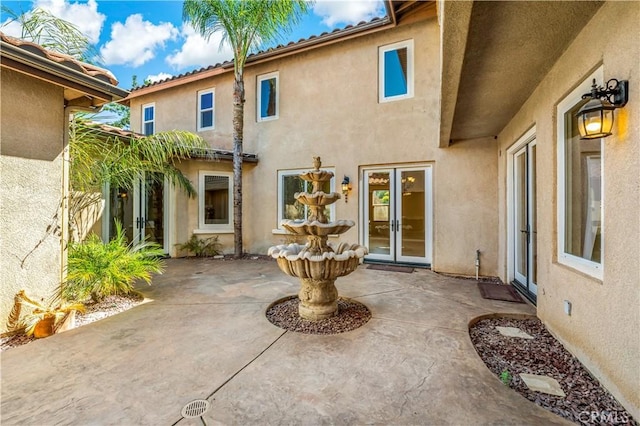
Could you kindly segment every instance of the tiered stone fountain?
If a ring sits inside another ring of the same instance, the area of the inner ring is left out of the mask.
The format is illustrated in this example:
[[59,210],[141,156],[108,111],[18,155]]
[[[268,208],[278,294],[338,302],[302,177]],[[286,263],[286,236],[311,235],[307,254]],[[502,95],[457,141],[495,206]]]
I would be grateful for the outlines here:
[[335,286],[336,278],[348,275],[356,269],[361,259],[367,252],[365,247],[355,244],[340,243],[334,244],[327,241],[329,235],[343,234],[356,224],[350,220],[338,220],[330,223],[325,214],[325,207],[336,202],[342,196],[338,193],[325,193],[321,190],[322,184],[329,181],[334,173],[320,170],[321,164],[320,157],[314,157],[314,169],[299,175],[302,179],[312,183],[312,193],[295,193],[295,199],[310,208],[311,213],[307,220],[284,220],[282,226],[292,234],[298,236],[307,236],[308,241],[305,245],[295,244],[272,246],[267,253],[276,259],[281,270],[290,276],[299,277],[301,281],[298,312],[302,318],[315,321],[333,317],[338,311],[338,292]]

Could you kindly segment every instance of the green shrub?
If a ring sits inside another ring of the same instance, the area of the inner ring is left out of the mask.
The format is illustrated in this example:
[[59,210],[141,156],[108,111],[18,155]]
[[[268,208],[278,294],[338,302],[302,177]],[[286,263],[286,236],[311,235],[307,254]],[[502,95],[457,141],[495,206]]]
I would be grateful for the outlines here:
[[200,239],[194,234],[192,234],[189,240],[183,244],[177,244],[178,248],[193,254],[198,257],[209,257],[221,254],[222,252],[222,246],[217,236],[210,237],[205,239]]
[[128,244],[121,224],[116,220],[116,236],[107,243],[103,243],[97,235],[93,234],[85,241],[80,243],[72,243],[69,248],[67,280],[62,289],[62,295],[65,299],[82,301],[90,297],[95,301],[99,301],[109,295],[130,293],[136,280],[143,280],[150,285],[152,273],[162,273],[164,266],[163,256],[164,252],[161,246],[154,242],[146,241],[135,244]]

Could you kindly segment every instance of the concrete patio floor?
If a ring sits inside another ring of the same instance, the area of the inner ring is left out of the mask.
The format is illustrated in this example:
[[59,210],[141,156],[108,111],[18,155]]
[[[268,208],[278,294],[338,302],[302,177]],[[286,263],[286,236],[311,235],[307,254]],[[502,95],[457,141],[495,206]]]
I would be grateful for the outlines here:
[[[1,353],[1,424],[51,425],[55,424],[162,425],[205,425],[328,424],[450,424],[454,425],[499,424],[570,424],[533,404],[503,385],[486,367],[474,350],[468,334],[469,320],[487,313],[535,313],[533,306],[481,299],[475,281],[444,277],[427,270],[417,270],[412,274],[371,270],[362,265],[354,274],[336,281],[340,293],[368,305],[373,317],[364,327],[344,334],[324,336],[287,332],[269,323],[264,314],[268,305],[278,298],[297,293],[298,281],[281,273],[274,261],[258,260],[229,261],[169,259],[166,274],[156,277],[152,286],[140,289],[153,301],[103,320]],[[194,399],[208,399],[212,406],[202,418],[182,419],[181,408]]]

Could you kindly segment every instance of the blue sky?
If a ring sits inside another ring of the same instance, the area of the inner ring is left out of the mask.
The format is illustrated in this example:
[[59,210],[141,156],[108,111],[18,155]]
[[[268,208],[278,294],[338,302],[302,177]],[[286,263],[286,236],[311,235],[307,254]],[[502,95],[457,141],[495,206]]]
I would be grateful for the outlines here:
[[[230,50],[224,47],[220,50],[220,39],[216,34],[208,42],[203,39],[189,26],[182,23],[182,1],[173,0],[149,1],[101,0],[82,0],[78,1],[58,0],[3,1],[2,4],[17,12],[27,12],[37,7],[41,7],[59,17],[73,23],[87,36],[101,54],[103,66],[113,72],[123,88],[130,88],[133,74],[141,82],[146,79],[158,80],[233,58]],[[318,0],[301,24],[285,37],[284,42],[294,41],[347,25],[369,20],[377,16],[384,16],[385,12],[383,2],[375,0]],[[0,30],[10,35],[20,36],[20,28],[13,23],[7,23],[7,17],[3,14],[0,20],[1,26]]]

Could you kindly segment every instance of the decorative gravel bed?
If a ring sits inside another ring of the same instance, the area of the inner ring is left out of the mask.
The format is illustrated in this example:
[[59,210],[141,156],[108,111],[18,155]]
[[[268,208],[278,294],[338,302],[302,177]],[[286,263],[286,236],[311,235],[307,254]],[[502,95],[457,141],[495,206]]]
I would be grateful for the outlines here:
[[[130,295],[119,295],[109,296],[99,303],[87,303],[85,313],[81,313],[77,312],[75,322],[77,327],[114,315],[132,308],[142,303],[144,297],[138,293],[134,293]],[[0,338],[0,351],[4,351],[9,349],[29,343],[36,338],[22,334],[15,335]]]
[[299,299],[296,295],[275,304],[268,309],[266,315],[267,319],[275,325],[286,330],[308,334],[319,334],[323,335],[332,334],[336,334],[356,329],[368,322],[371,317],[371,313],[366,306],[354,300],[342,298],[338,298],[338,313],[334,316],[327,319],[315,321],[306,320],[299,317],[298,310]]
[[[481,320],[470,328],[470,336],[476,350],[489,369],[495,374],[505,380],[509,379],[509,386],[534,403],[573,422],[581,424],[602,424],[639,425],[628,412],[621,406],[597,380],[593,378],[577,359],[570,354],[547,330],[539,319],[490,318]],[[566,395],[562,397],[531,391],[520,377],[521,373],[550,376],[558,381]],[[534,337],[533,340],[506,336],[499,333],[495,326],[516,327]]]

